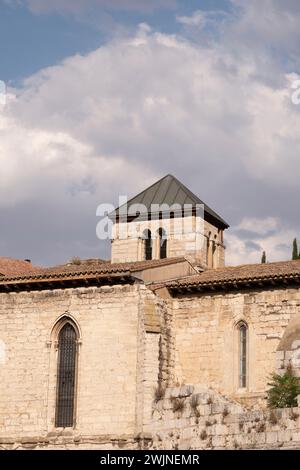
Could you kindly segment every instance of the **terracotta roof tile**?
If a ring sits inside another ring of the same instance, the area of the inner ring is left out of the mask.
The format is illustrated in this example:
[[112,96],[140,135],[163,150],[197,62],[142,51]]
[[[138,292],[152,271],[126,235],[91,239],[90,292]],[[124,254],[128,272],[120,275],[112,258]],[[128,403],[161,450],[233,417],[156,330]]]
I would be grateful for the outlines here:
[[28,273],[36,269],[31,263],[31,262],[4,257],[0,257],[0,276],[16,276],[20,275],[24,273]]
[[300,260],[295,261],[290,261],[261,264],[256,264],[242,265],[234,267],[227,267],[207,270],[199,274],[190,276],[184,279],[180,279],[166,284],[169,288],[180,288],[198,286],[203,288],[213,286],[229,285],[235,283],[244,283],[248,281],[256,281],[290,279],[300,277]]
[[139,271],[156,267],[163,266],[185,261],[185,258],[169,258],[162,260],[158,260],[124,263],[112,263],[101,260],[92,260],[70,263],[64,265],[47,268],[32,269],[32,270],[6,276],[0,279],[0,284],[3,284],[14,281],[18,282],[34,280],[61,279],[71,277],[74,279],[77,277],[87,277],[103,275],[127,275]]

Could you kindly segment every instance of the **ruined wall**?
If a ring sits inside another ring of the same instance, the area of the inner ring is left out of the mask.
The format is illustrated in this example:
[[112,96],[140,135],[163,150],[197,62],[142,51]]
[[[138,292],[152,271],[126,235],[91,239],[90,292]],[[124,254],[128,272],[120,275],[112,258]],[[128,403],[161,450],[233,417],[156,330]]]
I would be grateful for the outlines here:
[[[282,366],[283,352],[277,353],[281,339],[289,322],[293,319],[299,323],[300,317],[300,289],[280,289],[218,294],[189,294],[173,299],[172,306],[173,316],[173,332],[176,347],[175,370],[175,381],[182,383],[200,383],[207,385],[224,394],[235,397],[247,402],[256,402],[259,396],[263,396],[270,374]],[[247,372],[247,388],[239,389],[239,341],[236,325],[242,320],[246,322],[248,326]],[[299,348],[300,328],[298,337],[292,338],[293,347]],[[288,348],[292,347],[288,341]]]
[[154,404],[153,421],[151,425],[145,428],[151,433],[151,449],[185,450],[238,449],[300,449],[300,408],[269,410],[248,410],[237,403],[229,400],[202,386],[183,386],[178,388],[168,389],[163,399]]
[[238,403],[228,399],[205,387],[197,385],[188,385],[166,389],[164,396],[160,399],[152,401],[152,408],[151,419],[144,423],[143,430],[133,436],[110,435],[90,436],[72,435],[71,431],[63,430],[55,435],[51,434],[37,439],[24,438],[19,441],[11,440],[6,442],[5,446],[0,438],[0,448],[13,449],[109,450],[141,449],[160,450],[228,450],[251,449],[300,449],[300,407],[294,408],[270,410],[249,410]]

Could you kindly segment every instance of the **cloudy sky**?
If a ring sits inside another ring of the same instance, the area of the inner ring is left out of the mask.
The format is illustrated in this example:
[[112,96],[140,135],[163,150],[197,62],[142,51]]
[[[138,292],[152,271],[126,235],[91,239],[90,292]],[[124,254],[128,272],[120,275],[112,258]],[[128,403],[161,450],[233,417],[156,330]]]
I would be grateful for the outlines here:
[[300,235],[299,195],[300,155],[300,104],[293,103],[294,86],[300,78],[300,2],[296,0],[202,0],[0,0],[0,79],[6,83],[6,105],[0,99],[0,255],[31,259],[36,265],[61,263],[73,257],[109,257],[110,247],[96,238],[96,208],[102,202],[117,203],[119,194],[131,196],[166,174],[171,172],[232,225],[226,234],[227,264],[259,262],[262,250],[266,250],[269,261],[291,258],[291,239]]

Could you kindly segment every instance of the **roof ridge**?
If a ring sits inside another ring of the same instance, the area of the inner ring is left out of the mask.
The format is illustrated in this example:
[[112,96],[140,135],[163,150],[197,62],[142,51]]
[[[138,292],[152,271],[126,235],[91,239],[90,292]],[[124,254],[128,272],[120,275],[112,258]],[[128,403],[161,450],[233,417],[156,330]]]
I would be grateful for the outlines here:
[[263,263],[247,263],[236,265],[230,265],[222,267],[214,268],[210,269],[210,271],[214,270],[214,271],[226,269],[234,269],[253,266],[269,266],[281,264],[300,264],[300,259],[298,260],[288,260],[274,261]]
[[[127,201],[127,205],[133,200],[137,198],[147,191],[151,189],[156,185],[158,184],[169,176],[174,178],[172,175],[168,174],[162,177],[158,180],[152,184],[147,188],[141,191],[136,195],[132,197]],[[122,205],[115,210],[118,210],[126,204],[124,204]]]
[[158,267],[180,262],[187,260],[183,257],[175,257],[169,258],[145,261],[147,260],[120,263],[100,263],[97,265],[78,265],[69,266],[63,265],[51,268],[43,268],[39,270],[30,270],[27,272],[23,272],[18,275],[7,275],[0,279],[0,284],[5,284],[6,282],[21,281],[25,281],[37,279],[44,279],[70,277],[82,276],[89,275],[122,273],[131,272]]
[[256,283],[272,281],[277,283],[283,280],[293,280],[300,281],[300,261],[294,260],[297,262],[291,261],[282,261],[265,264],[252,264],[220,268],[207,270],[201,273],[190,276],[188,279],[182,279],[174,282],[170,282],[166,285],[173,289],[180,288],[178,289],[193,288],[198,286],[198,288],[203,289],[215,287],[230,288],[230,286],[240,286],[244,284],[248,286]]

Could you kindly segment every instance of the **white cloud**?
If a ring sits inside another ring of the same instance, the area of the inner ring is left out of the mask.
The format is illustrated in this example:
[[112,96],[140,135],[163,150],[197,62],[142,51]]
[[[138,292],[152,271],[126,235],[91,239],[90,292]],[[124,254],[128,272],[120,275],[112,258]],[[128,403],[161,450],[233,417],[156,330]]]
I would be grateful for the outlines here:
[[220,28],[220,21],[224,21],[224,20],[229,18],[229,15],[224,11],[213,10],[211,11],[197,10],[190,16],[176,16],[177,22],[189,27],[196,27],[201,29],[205,27],[214,25],[218,22]]
[[264,80],[277,84],[281,77],[276,66],[280,66],[281,70],[285,67],[295,70],[299,69],[299,53],[298,46],[300,38],[300,30],[298,26],[300,19],[300,5],[298,0],[290,0],[286,1],[278,0],[253,0],[249,3],[242,0],[228,0],[228,4],[232,7],[223,11],[213,10],[198,10],[189,16],[177,16],[178,23],[182,23],[186,33],[199,42],[208,44],[213,48],[219,47],[236,58],[254,61],[257,67],[257,72]]
[[268,217],[263,219],[255,218],[243,218],[241,222],[234,228],[237,230],[242,230],[251,231],[256,233],[260,235],[265,235],[269,233],[271,231],[277,230],[279,226],[279,219],[277,218],[272,217]]
[[[245,218],[236,226],[232,227],[230,231],[227,235],[227,239],[228,249],[226,253],[227,264],[231,265],[253,263],[260,263],[263,250],[266,252],[268,262],[291,259],[292,247],[292,241],[295,236],[295,231],[286,227],[282,226],[280,220],[275,218],[270,217],[265,219],[253,218]],[[241,229],[249,232],[246,236],[241,237],[240,233]],[[255,235],[253,239],[250,234]]]
[[[300,109],[291,103],[290,75],[274,63],[277,79],[273,81],[251,52],[240,54],[218,41],[208,47],[183,37],[152,32],[148,25],[142,25],[135,36],[129,39],[115,39],[86,56],[74,56],[57,66],[48,68],[27,79],[21,89],[15,90],[16,99],[10,100],[0,118],[0,208],[15,208],[16,218],[20,205],[40,203],[40,207],[52,205],[66,212],[71,204],[76,207],[79,220],[73,223],[77,231],[82,225],[80,218],[89,205],[92,212],[88,224],[96,226],[94,215],[98,203],[114,201],[118,193],[132,195],[163,174],[173,172],[226,218],[233,217],[236,227],[227,235],[229,262],[234,263],[256,261],[262,247],[274,258],[288,255],[284,246],[300,227],[295,215],[300,167]],[[251,225],[256,227],[256,248],[242,239],[237,230],[250,230]],[[80,235],[74,231],[65,241],[65,245],[76,242]],[[290,200],[295,200],[295,210],[289,212]],[[269,234],[269,230],[278,231],[277,235]],[[39,240],[40,249],[42,253],[43,240]]]
[[[134,179],[142,176],[142,168],[138,164],[133,166],[121,155],[115,154],[111,156],[94,152],[92,146],[66,131],[47,130],[37,124],[29,126],[23,121],[2,114],[0,118],[1,150],[0,155],[0,163],[2,170],[0,174],[0,207],[13,207],[20,203],[29,202],[38,198],[42,201],[50,198],[56,203],[73,195],[74,203],[79,198],[99,194],[97,186],[102,186],[102,194],[106,194],[111,184],[117,191],[118,183],[122,188],[122,177],[128,170]],[[105,187],[103,187],[103,177],[105,173]]]
[[192,26],[199,26],[203,27],[206,23],[207,13],[203,11],[199,10],[197,10],[190,16],[177,16],[177,21],[185,25]]
[[231,42],[238,39],[239,41],[239,49],[243,50],[251,48],[254,54],[261,56],[265,50],[268,50],[270,55],[269,59],[288,60],[299,62],[298,45],[300,37],[299,23],[300,19],[300,4],[298,0],[289,0],[285,1],[279,0],[253,0],[249,3],[242,0],[230,0],[235,8],[236,20],[230,22],[230,26],[227,31],[227,40]]
[[[288,77],[282,87],[275,89],[254,78],[255,68],[253,63],[235,63],[232,57],[219,54],[218,50],[208,50],[171,36],[147,32],[144,26],[134,39],[113,42],[95,51],[86,57],[76,56],[65,61],[63,65],[46,69],[26,81],[24,88],[10,108],[11,113],[34,128],[38,122],[41,128],[53,132],[63,132],[92,147],[95,154],[103,154],[112,157],[122,155],[129,161],[136,162],[151,156],[152,166],[157,168],[162,152],[177,153],[176,149],[186,150],[186,164],[191,166],[199,148],[204,148],[216,165],[219,161],[230,169],[238,162],[253,178],[285,184],[284,178],[289,178],[289,185],[298,185],[300,139],[298,134],[300,115],[296,106],[291,103],[291,93]],[[291,173],[291,165],[298,170]],[[293,148],[287,144],[293,139]]]

